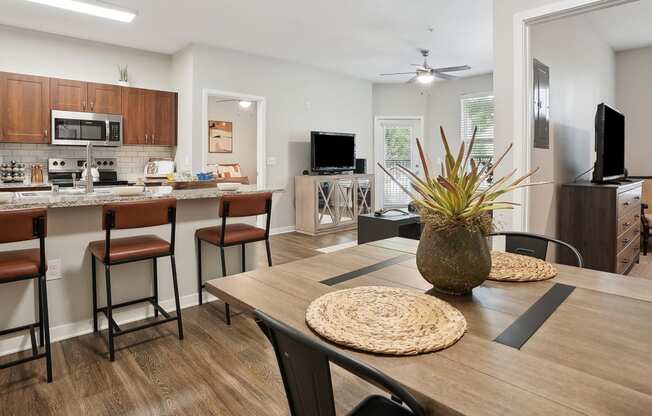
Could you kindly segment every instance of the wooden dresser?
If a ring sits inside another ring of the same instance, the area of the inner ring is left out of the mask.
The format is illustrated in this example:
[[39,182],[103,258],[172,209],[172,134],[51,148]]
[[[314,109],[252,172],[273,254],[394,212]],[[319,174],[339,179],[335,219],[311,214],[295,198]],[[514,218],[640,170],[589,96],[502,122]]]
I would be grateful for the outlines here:
[[[560,196],[560,209],[559,213],[560,239],[569,243],[576,247],[582,255],[587,268],[621,274],[627,274],[639,258],[640,251],[641,209],[641,199],[642,181],[634,180],[630,182],[623,182],[619,184],[596,184],[588,182],[581,182],[562,185]],[[574,259],[564,250],[559,253],[559,263],[574,265]]]

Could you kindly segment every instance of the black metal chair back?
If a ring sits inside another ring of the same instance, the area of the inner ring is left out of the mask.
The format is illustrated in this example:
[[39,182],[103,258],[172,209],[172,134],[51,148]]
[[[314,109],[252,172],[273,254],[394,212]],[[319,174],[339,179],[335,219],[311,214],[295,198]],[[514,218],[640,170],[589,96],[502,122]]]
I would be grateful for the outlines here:
[[281,373],[292,416],[336,416],[330,369],[330,362],[386,390],[395,398],[406,404],[414,416],[424,416],[424,411],[414,397],[405,389],[374,368],[342,354],[325,343],[311,339],[302,333],[279,322],[260,311],[255,311],[255,315],[261,328],[272,344],[274,348]]
[[550,243],[556,244],[572,252],[576,258],[578,267],[583,267],[583,259],[579,251],[574,247],[566,242],[538,234],[521,232],[496,232],[488,235],[492,237],[497,236],[506,236],[506,252],[524,255],[534,257],[542,260],[546,259],[548,248]]

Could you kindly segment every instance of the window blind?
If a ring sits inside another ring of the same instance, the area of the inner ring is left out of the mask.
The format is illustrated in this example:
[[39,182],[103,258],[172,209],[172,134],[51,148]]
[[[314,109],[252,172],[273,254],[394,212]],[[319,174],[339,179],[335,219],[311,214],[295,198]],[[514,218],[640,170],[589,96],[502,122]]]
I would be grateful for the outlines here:
[[494,154],[494,127],[495,123],[494,108],[494,95],[487,94],[478,96],[468,97],[461,98],[461,140],[465,141],[468,145],[472,137],[474,128],[478,128],[474,145],[470,156],[480,162],[488,162],[493,160]]

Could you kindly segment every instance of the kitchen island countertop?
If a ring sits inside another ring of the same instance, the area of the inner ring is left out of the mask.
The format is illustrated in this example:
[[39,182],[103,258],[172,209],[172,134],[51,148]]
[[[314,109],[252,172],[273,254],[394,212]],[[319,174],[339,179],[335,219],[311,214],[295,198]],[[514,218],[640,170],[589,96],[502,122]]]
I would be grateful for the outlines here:
[[[241,185],[237,191],[223,191],[216,188],[211,188],[180,190],[173,190],[167,193],[161,192],[155,188],[148,188],[146,192],[135,196],[121,196],[110,193],[109,188],[96,188],[96,192],[88,194],[84,193],[79,194],[63,192],[53,193],[48,191],[15,193],[11,201],[4,203],[0,203],[0,211],[30,208],[64,208],[102,205],[107,203],[127,201],[140,201],[160,198],[173,197],[179,200],[206,199],[218,198],[224,195],[260,192],[281,192],[283,189],[274,187],[260,188],[255,185]],[[29,193],[33,196],[21,196]]]

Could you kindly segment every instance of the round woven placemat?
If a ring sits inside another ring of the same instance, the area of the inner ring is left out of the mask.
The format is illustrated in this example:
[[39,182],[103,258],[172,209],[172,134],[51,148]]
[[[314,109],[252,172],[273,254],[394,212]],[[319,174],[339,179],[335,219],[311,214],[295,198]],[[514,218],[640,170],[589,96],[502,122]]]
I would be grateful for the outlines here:
[[525,282],[546,280],[555,277],[557,273],[556,268],[550,263],[539,259],[527,256],[511,253],[492,251],[491,255],[492,259],[492,267],[488,279],[496,281]]
[[419,292],[396,288],[377,286],[365,286],[328,293],[318,298],[309,305],[306,314],[306,322],[318,334],[331,341],[354,349],[377,353],[396,355],[414,355],[443,349],[455,343],[465,332],[467,324],[461,312],[446,302]]

